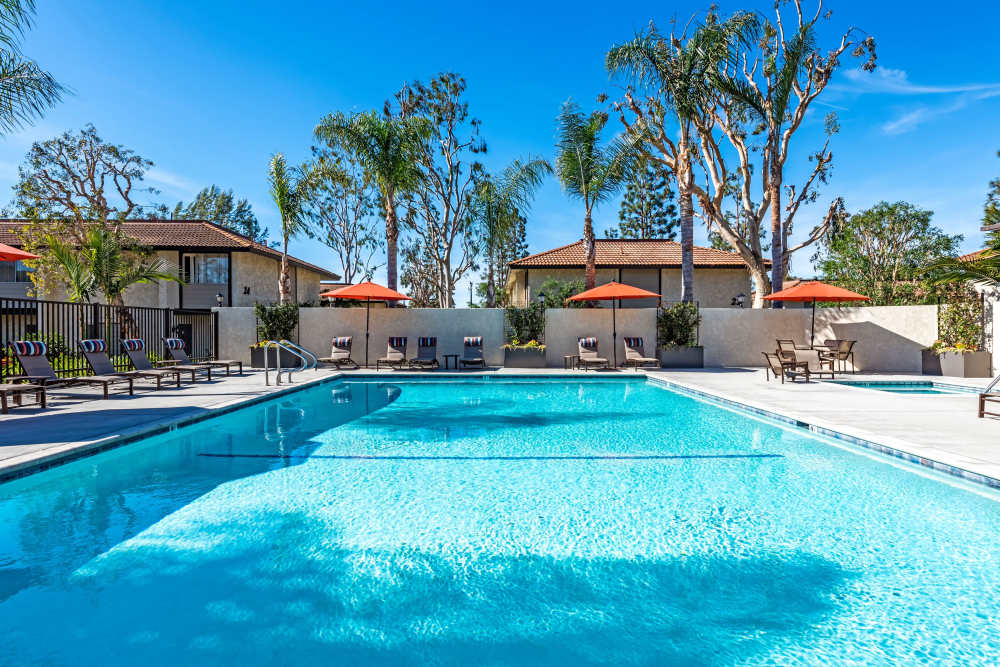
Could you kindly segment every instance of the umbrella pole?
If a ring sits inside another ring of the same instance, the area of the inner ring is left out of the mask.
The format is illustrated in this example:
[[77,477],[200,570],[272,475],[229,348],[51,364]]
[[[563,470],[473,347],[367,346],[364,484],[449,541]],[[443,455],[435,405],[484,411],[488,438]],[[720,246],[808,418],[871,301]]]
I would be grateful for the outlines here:
[[616,338],[617,340],[616,323],[615,315],[616,307],[615,300],[612,300],[612,308],[613,330],[613,360],[614,368],[617,368],[617,349]]
[[816,301],[815,297],[812,302],[812,313],[811,336],[811,341],[810,348],[813,348],[815,344],[814,342],[815,334],[815,323]]
[[[366,300],[366,337],[365,362],[366,360],[365,368],[368,369],[369,367],[369,338],[370,308],[370,296]],[[367,394],[366,396],[366,402],[367,400]]]

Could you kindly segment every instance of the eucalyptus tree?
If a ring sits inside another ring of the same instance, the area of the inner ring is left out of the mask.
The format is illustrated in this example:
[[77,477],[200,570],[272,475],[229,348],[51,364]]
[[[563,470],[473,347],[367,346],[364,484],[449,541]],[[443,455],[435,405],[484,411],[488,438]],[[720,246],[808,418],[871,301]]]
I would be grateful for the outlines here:
[[282,305],[291,302],[291,287],[288,260],[288,241],[300,234],[309,232],[306,210],[321,168],[316,166],[289,166],[283,154],[278,153],[271,157],[268,173],[269,191],[278,209],[281,223],[281,268],[279,278],[279,300]]
[[617,136],[601,147],[601,135],[608,122],[608,114],[599,110],[586,115],[570,100],[563,104],[558,120],[556,173],[567,195],[583,202],[585,211],[583,240],[585,259],[585,288],[591,290],[595,285],[596,248],[592,220],[592,211],[599,204],[611,198],[618,192],[632,172],[640,155],[640,140],[635,135]]
[[35,0],[0,0],[0,135],[7,135],[42,117],[45,111],[60,101],[66,90],[53,76],[21,53],[20,41],[25,31],[31,27],[35,9]]
[[429,134],[429,122],[418,116],[399,117],[370,111],[351,115],[340,112],[326,116],[316,128],[314,133],[317,139],[325,142],[333,149],[340,148],[354,155],[378,188],[384,215],[387,258],[387,284],[392,290],[397,288],[397,262],[399,231],[397,208],[397,196],[416,190],[421,181],[419,154]]
[[173,219],[198,219],[207,220],[245,236],[255,242],[267,243],[268,230],[261,225],[253,212],[251,204],[246,198],[236,199],[232,189],[224,190],[213,183],[210,187],[203,188],[190,203],[178,202],[172,212]]
[[510,164],[495,178],[487,174],[477,183],[469,208],[469,215],[480,236],[486,264],[485,307],[492,308],[497,306],[495,273],[500,269],[505,249],[515,241],[519,226],[523,221],[523,215],[529,211],[535,193],[545,176],[552,173],[552,167],[546,160],[539,158],[529,158],[524,161],[517,159]]

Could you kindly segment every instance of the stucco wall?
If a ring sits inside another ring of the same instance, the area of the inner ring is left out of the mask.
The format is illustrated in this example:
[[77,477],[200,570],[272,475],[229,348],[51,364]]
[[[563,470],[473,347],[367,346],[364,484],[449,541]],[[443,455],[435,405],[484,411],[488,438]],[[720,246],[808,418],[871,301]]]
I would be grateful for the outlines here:
[[[694,298],[702,308],[720,308],[729,306],[733,297],[743,292],[749,298],[751,287],[749,272],[741,268],[728,269],[696,268],[694,279]],[[649,268],[645,269],[622,269],[621,282],[659,293],[665,301],[681,301],[681,270],[670,268],[665,269]],[[528,299],[536,297],[543,283],[551,277],[561,281],[583,280],[583,271],[575,269],[529,269],[527,273]],[[512,275],[512,297],[514,305],[523,306],[525,302],[525,270],[513,270]],[[596,275],[596,285],[619,280],[619,270],[597,268]],[[643,300],[635,303],[623,302],[622,308],[652,308],[652,304]]]
[[[579,309],[548,309],[546,313],[545,336],[547,365],[553,367],[563,367],[563,355],[576,355],[578,351],[577,341],[580,337],[593,336],[598,337],[598,348],[601,356],[613,362],[612,345],[612,309],[583,308]],[[642,336],[647,354],[655,354],[656,326],[656,308],[643,308],[639,309],[617,309],[614,314],[617,325],[617,357],[619,364],[624,358],[623,336]]]
[[297,280],[297,301],[302,302],[310,302],[316,304],[320,301],[319,296],[321,289],[320,282],[323,278],[319,273],[300,267],[294,267]]
[[[407,336],[410,356],[416,355],[416,345],[418,336],[434,336],[438,338],[438,351],[439,359],[445,354],[462,354],[464,336],[480,335],[484,340],[484,351],[488,363],[499,366],[504,361],[501,346],[505,343],[502,309],[448,309],[372,308],[370,330],[370,359],[372,364],[385,353],[388,336]],[[335,336],[354,336],[353,358],[362,364],[364,360],[365,325],[365,308],[317,308],[300,308],[299,344],[321,357],[329,356],[331,338]],[[249,360],[249,346],[256,341],[254,308],[226,308],[219,311],[220,357]]]
[[[937,306],[899,306],[895,307],[865,307],[819,308],[816,312],[816,341],[832,338],[856,339],[855,360],[859,369],[890,372],[921,372],[921,350],[933,343],[937,336]],[[705,366],[763,366],[762,352],[774,351],[777,338],[789,338],[803,344],[809,342],[811,309],[711,309],[702,309],[703,319],[700,332],[700,342],[705,347]]]
[[[232,257],[232,299],[234,307],[252,307],[256,302],[265,303],[275,303],[279,301],[278,280],[279,264],[273,259],[253,253],[245,252],[233,252]],[[245,293],[245,288],[249,288],[249,293]]]

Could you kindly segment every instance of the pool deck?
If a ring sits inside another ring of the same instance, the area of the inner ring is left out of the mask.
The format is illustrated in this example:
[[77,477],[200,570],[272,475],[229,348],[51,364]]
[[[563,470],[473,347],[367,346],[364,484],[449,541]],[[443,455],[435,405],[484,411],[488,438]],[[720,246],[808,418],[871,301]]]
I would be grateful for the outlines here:
[[[1000,420],[976,419],[976,394],[905,395],[821,382],[786,384],[765,381],[763,369],[726,368],[690,370],[651,370],[646,374],[680,388],[789,418],[820,432],[830,432],[876,444],[933,463],[987,478],[986,483],[1000,486]],[[13,408],[8,415],[0,416],[0,481],[168,429],[177,424],[203,418],[282,392],[293,391],[339,374],[335,370],[323,369],[296,374],[294,384],[265,386],[263,372],[248,370],[245,375],[188,383],[181,388],[153,391],[147,383],[138,383],[135,397],[114,393],[109,401],[100,400],[98,391],[88,388],[59,389],[49,392],[49,409],[32,407]],[[983,387],[989,380],[966,380],[905,375],[845,375],[838,379],[872,381],[936,381]],[[594,377],[600,373],[552,369],[498,369],[486,373],[549,376],[576,374]],[[634,371],[615,371],[613,376],[635,376]],[[388,377],[400,374],[390,370],[379,373]],[[479,372],[461,371],[461,375],[473,375]],[[371,370],[342,374],[375,373]]]

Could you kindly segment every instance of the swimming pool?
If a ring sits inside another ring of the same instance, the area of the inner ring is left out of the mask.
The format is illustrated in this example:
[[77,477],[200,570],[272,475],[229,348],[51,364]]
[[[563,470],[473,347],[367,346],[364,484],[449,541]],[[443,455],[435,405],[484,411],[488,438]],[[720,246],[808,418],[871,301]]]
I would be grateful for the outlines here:
[[583,381],[418,380],[380,378],[320,385],[0,486],[0,665],[433,664],[882,664],[997,663],[1000,643],[994,624],[1000,609],[1000,506],[996,493],[819,439],[802,430],[764,421],[634,379]]
[[966,395],[978,393],[978,389],[927,381],[895,381],[879,382],[830,380],[831,383],[895,393],[922,395]]

